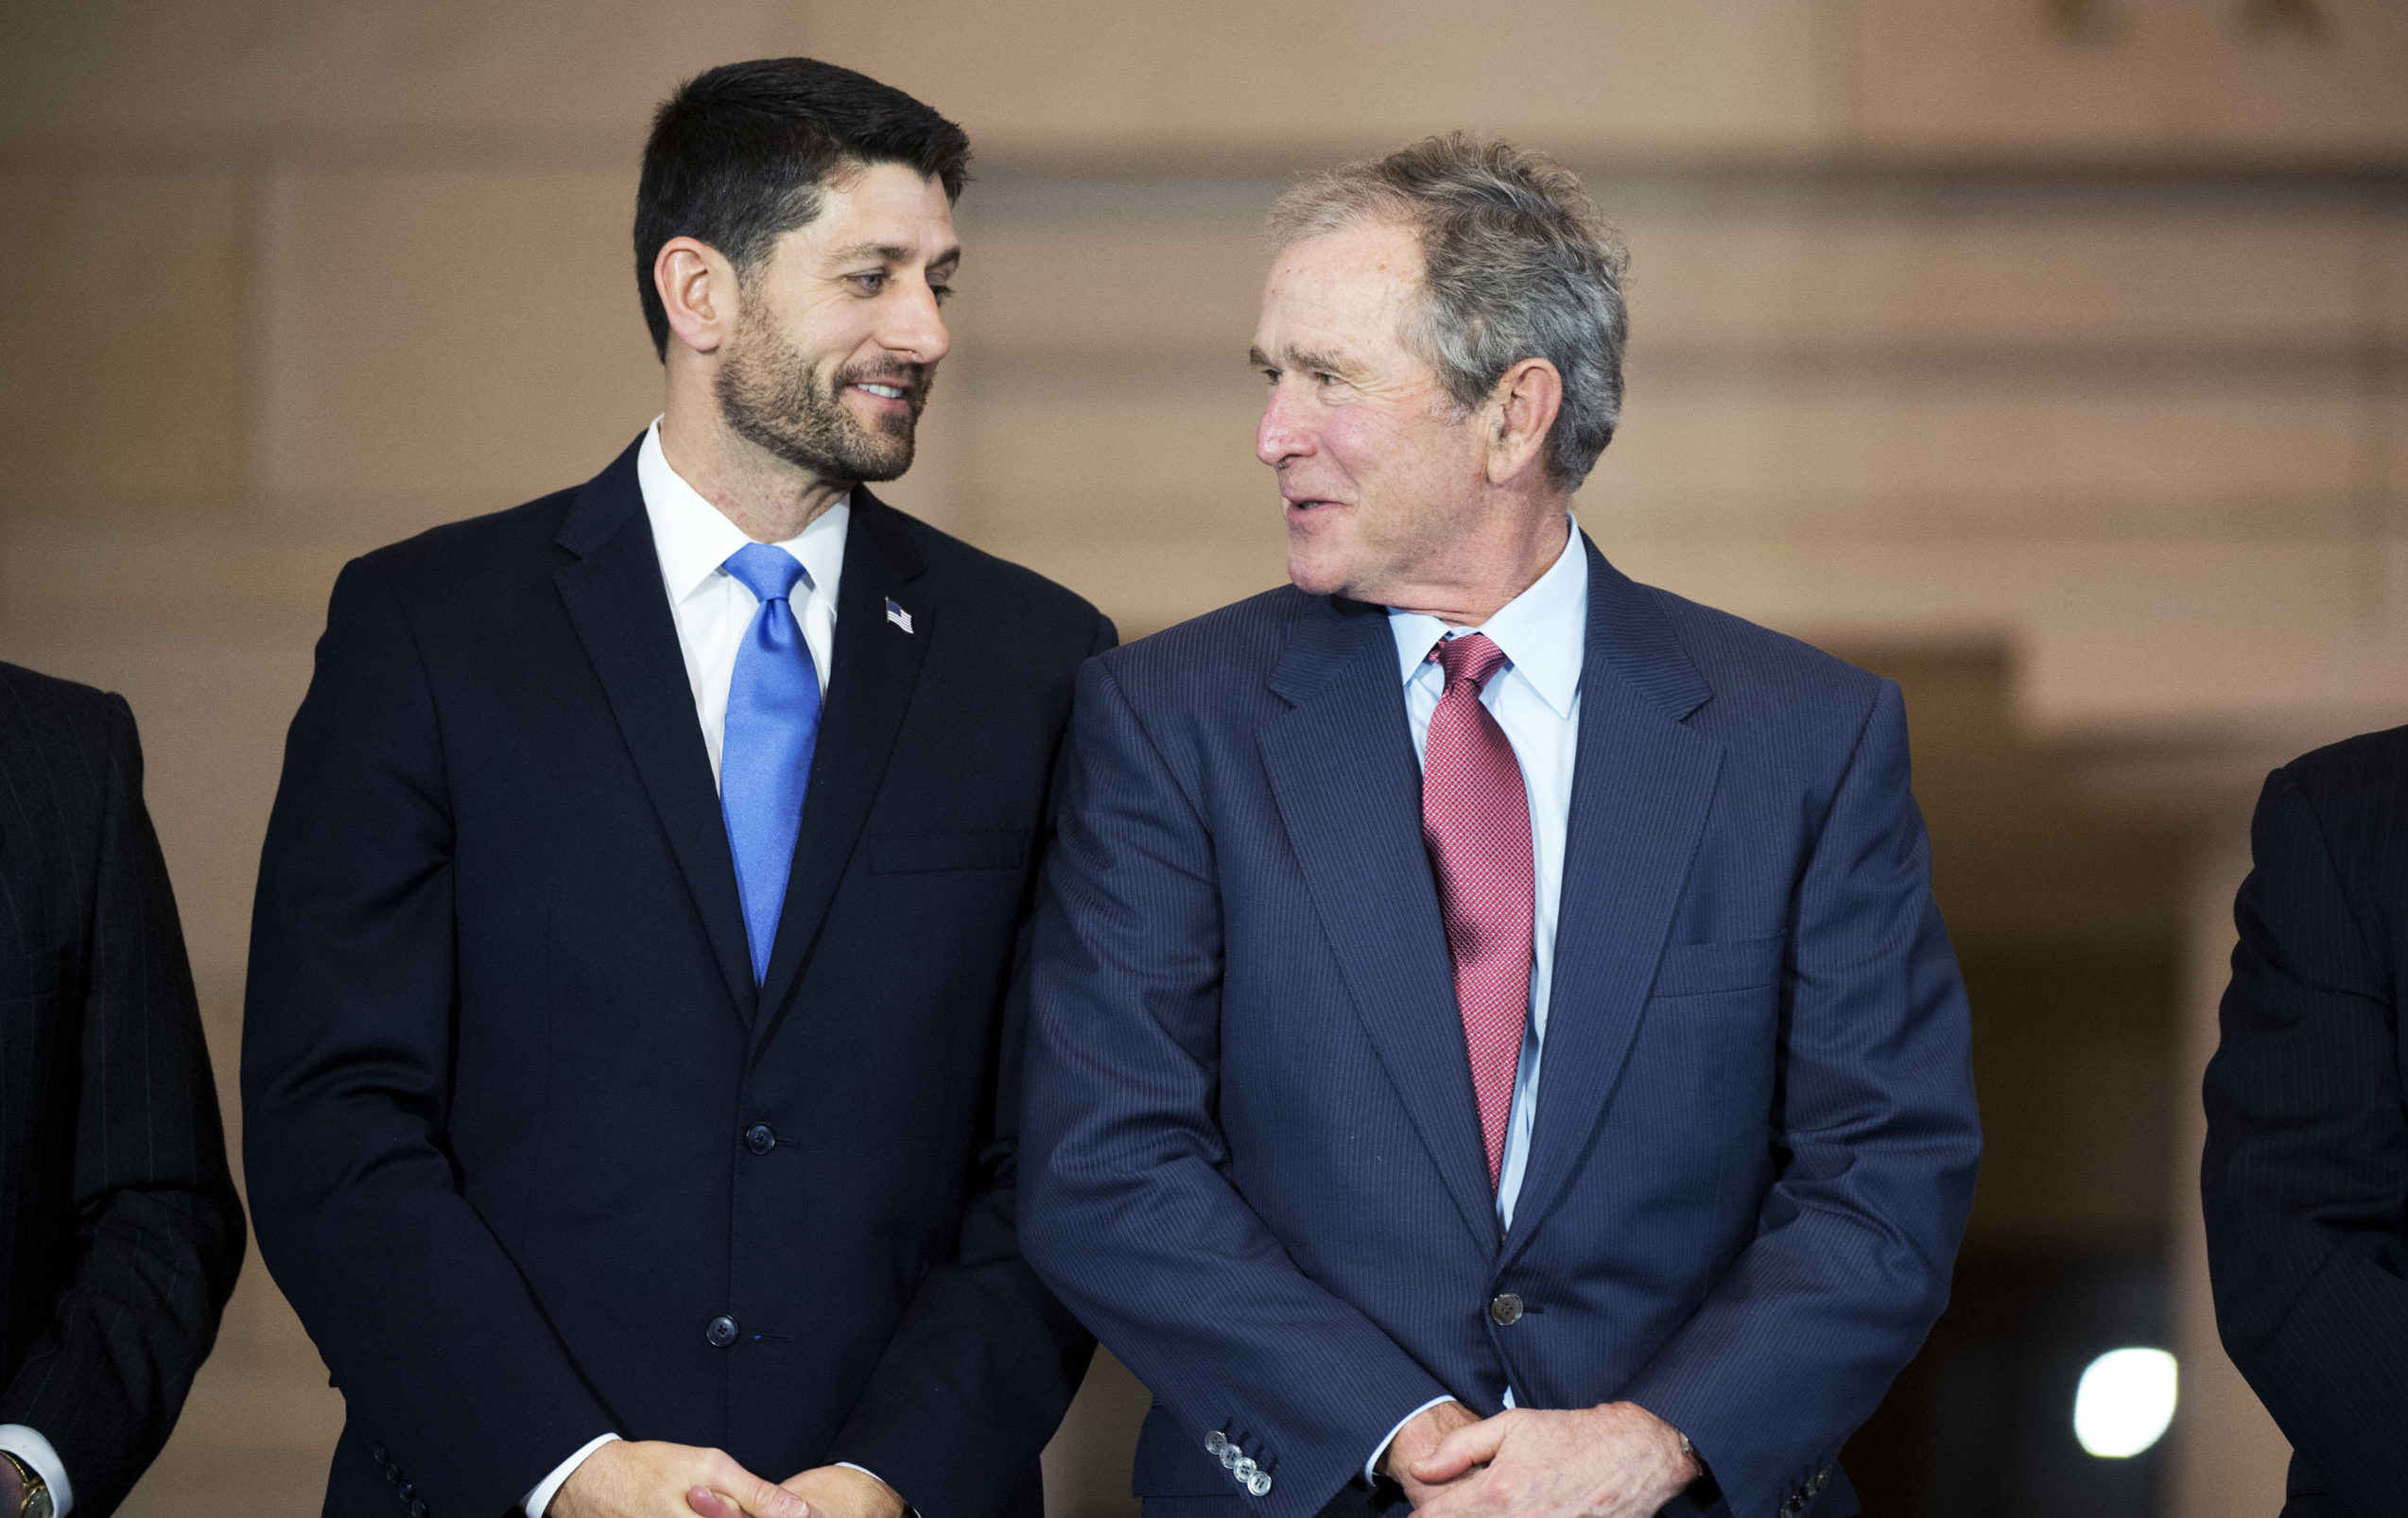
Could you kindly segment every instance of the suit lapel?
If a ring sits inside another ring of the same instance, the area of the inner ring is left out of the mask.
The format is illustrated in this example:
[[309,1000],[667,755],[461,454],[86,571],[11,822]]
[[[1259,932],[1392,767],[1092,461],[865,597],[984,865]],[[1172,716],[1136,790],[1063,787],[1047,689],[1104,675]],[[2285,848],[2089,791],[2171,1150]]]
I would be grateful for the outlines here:
[[1279,812],[1363,1025],[1465,1223],[1485,1251],[1498,1242],[1494,1204],[1436,893],[1420,831],[1421,777],[1412,746],[1393,636],[1379,609],[1314,600],[1301,618],[1270,683],[1293,708],[1267,721],[1256,737]]
[[751,1020],[755,1000],[730,848],[635,468],[638,442],[580,491],[556,541],[578,558],[554,575],[560,595],[600,681],[703,923],[739,1020]]
[[[924,567],[898,514],[862,489],[855,490],[839,589],[833,664],[789,881],[759,1005],[768,1012],[756,1021],[755,1044],[768,1034],[790,997],[857,844],[906,715],[930,638],[943,635],[941,610],[928,607],[910,586]],[[889,600],[906,610],[911,630],[888,618]]]
[[1683,721],[1712,695],[1648,591],[1615,571],[1583,536],[1591,572],[1578,742],[1548,1017],[1531,1150],[1504,1255],[1510,1260],[1555,1205],[1592,1141],[1639,1026],[1648,992],[1704,829],[1723,756],[1722,747]]

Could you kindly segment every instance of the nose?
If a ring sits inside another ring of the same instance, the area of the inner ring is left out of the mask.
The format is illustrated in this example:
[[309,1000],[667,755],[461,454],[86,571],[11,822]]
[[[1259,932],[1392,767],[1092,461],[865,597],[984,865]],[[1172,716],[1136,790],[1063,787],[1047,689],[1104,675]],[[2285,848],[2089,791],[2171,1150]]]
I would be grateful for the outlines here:
[[1289,459],[1311,453],[1311,437],[1306,425],[1302,400],[1293,396],[1283,380],[1271,386],[1257,431],[1256,454],[1261,462],[1276,469]]
[[950,338],[934,293],[925,280],[902,282],[888,303],[877,337],[882,347],[910,362],[932,367],[949,352]]

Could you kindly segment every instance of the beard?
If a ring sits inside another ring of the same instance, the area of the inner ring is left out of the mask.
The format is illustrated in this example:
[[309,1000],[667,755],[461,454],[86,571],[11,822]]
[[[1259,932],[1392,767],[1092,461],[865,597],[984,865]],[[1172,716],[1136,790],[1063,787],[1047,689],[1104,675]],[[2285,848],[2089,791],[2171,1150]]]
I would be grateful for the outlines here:
[[[793,466],[826,481],[847,484],[888,481],[903,475],[913,460],[916,425],[933,381],[932,366],[875,362],[854,365],[822,376],[771,320],[761,301],[745,301],[734,339],[714,381],[715,394],[726,422],[735,433]],[[841,402],[845,388],[864,382],[900,388],[908,409],[903,415],[881,414],[866,428]]]

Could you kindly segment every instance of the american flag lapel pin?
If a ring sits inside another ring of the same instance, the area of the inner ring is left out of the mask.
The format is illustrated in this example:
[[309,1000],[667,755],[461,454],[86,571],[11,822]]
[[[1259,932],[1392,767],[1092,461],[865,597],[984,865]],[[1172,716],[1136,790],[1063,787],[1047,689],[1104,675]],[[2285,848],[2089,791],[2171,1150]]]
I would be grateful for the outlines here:
[[907,634],[912,634],[914,630],[911,615],[891,597],[885,599],[886,620],[901,629]]

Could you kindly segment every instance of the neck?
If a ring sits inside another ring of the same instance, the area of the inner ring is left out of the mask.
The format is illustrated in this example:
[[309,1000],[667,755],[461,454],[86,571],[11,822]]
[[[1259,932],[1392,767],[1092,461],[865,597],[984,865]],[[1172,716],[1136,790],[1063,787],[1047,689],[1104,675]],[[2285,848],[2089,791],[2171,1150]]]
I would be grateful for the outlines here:
[[1461,544],[1449,554],[1448,579],[1399,587],[1395,594],[1373,597],[1400,610],[1430,615],[1454,628],[1482,625],[1543,577],[1566,549],[1571,532],[1568,502],[1558,501],[1547,511],[1534,514],[1491,543]]
[[785,460],[733,432],[714,404],[683,405],[673,387],[660,427],[664,456],[675,473],[754,542],[776,543],[791,540],[848,493],[852,482],[823,479]]

